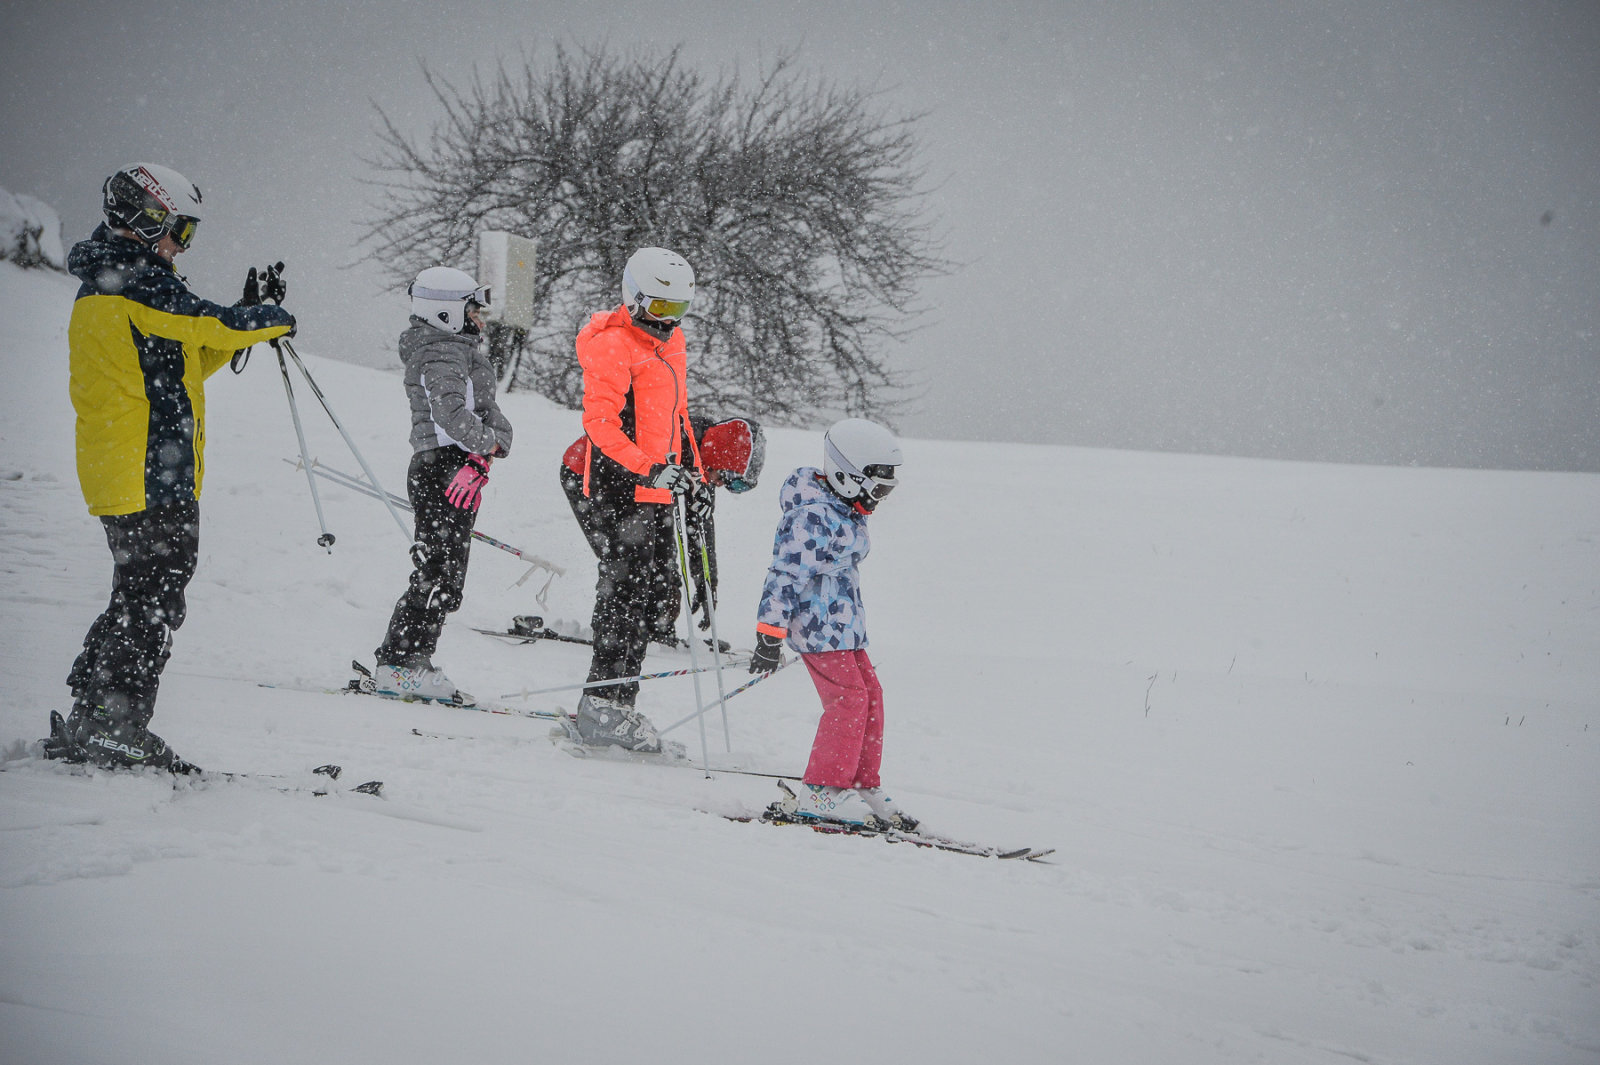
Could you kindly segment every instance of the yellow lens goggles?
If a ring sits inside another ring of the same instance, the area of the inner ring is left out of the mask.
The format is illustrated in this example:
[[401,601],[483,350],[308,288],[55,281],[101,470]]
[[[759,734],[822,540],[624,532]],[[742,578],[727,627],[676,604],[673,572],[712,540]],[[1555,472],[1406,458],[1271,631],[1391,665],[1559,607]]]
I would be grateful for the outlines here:
[[690,304],[689,300],[671,300],[659,298],[652,298],[645,303],[644,309],[651,317],[660,320],[680,320],[686,312]]
[[193,217],[180,215],[173,217],[172,222],[168,231],[173,240],[183,249],[188,249],[191,245],[200,220]]

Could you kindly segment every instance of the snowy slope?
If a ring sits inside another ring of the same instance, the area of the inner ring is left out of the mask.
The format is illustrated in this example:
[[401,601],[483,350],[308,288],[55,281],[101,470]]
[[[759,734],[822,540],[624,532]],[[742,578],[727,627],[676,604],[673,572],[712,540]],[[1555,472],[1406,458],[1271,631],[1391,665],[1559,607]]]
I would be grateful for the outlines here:
[[[262,347],[244,376],[212,379],[201,560],[154,724],[181,754],[210,767],[290,774],[330,760],[387,783],[387,797],[290,795],[248,784],[175,789],[165,780],[14,762],[0,777],[0,1062],[775,1062],[1572,1063],[1600,1061],[1600,476],[1346,467],[909,440],[902,488],[877,517],[864,585],[890,716],[885,775],[901,803],[951,835],[1057,847],[1056,865],[1004,863],[722,820],[702,809],[757,809],[776,793],[769,780],[572,758],[547,743],[543,722],[257,685],[338,686],[377,643],[407,569],[405,542],[377,502],[325,485],[333,554],[315,547],[316,528],[272,351]],[[40,737],[84,629],[104,602],[111,565],[75,486],[64,336],[73,284],[0,263],[0,376],[10,391],[0,430],[0,746]],[[495,469],[479,528],[567,568],[540,605],[515,558],[476,546],[466,605],[446,632],[437,661],[482,697],[583,679],[584,647],[504,645],[468,631],[528,612],[586,622],[592,565],[555,482],[560,452],[579,432],[576,414],[512,395],[517,451]],[[762,489],[722,503],[723,636],[747,644],[782,471],[815,459],[816,434],[778,431]],[[794,669],[730,703],[733,748],[745,763],[781,773],[801,768],[818,711],[808,680]],[[312,371],[382,479],[400,488],[406,417],[398,377],[311,357]],[[304,387],[298,392],[316,456],[352,473],[356,466]],[[693,684],[671,679],[647,690],[640,707],[663,725],[694,709]],[[466,739],[416,738],[413,726]]]

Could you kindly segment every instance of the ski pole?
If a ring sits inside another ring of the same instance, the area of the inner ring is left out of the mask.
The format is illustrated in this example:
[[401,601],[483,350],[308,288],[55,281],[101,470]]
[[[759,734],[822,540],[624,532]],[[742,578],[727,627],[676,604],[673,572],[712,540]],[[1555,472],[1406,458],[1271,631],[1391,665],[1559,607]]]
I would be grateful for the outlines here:
[[[772,669],[761,673],[733,690],[719,701],[724,703],[775,674],[799,659],[797,657],[782,659],[779,664]],[[665,728],[657,730],[659,735],[663,735],[698,717],[702,717],[713,708],[707,706]]]
[[[702,765],[708,777],[710,773],[708,745],[704,715],[706,708],[701,695],[690,589],[690,577],[687,558],[685,507],[682,494],[677,494],[673,504],[674,537],[676,541],[684,602],[686,637],[690,652],[691,666],[695,668],[694,685],[696,706],[700,708],[697,714],[702,748]],[[726,741],[731,752],[731,736]],[[720,644],[715,649],[720,659]]]
[[[316,475],[373,498],[381,498],[378,491],[371,486],[346,473],[314,461],[309,468]],[[473,529],[472,537],[530,563],[532,567],[546,569],[556,576],[564,576],[564,569],[538,557]],[[384,493],[394,505],[408,512],[412,510],[410,502],[392,493]],[[294,463],[286,458],[285,462]]]
[[[720,652],[722,646],[718,633],[715,610],[715,595],[710,568],[706,529],[702,527],[700,531],[700,551],[702,575],[704,580],[706,613],[709,620],[712,639],[712,646]],[[716,677],[722,714],[727,752],[731,754],[731,733],[725,704],[727,697],[723,675],[721,657],[720,653],[716,657]]]
[[281,337],[274,341],[275,346],[280,346],[280,361],[283,351],[287,351],[289,357],[297,366],[324,410],[337,429],[371,483],[382,493],[381,497],[402,533],[410,541],[413,537],[413,530],[406,525],[362,454],[329,404],[320,388],[286,337]]
[[275,349],[298,443],[321,534],[316,542],[330,554],[336,538],[327,528],[316,484],[312,475],[306,440],[283,350],[278,341],[273,341],[272,345]]
[[574,691],[623,683],[631,683],[684,676],[708,671],[715,667],[708,666],[644,674],[627,677],[605,679],[577,684],[562,685],[534,690],[525,689],[515,692],[502,694],[499,698],[527,698],[532,696],[559,692]]

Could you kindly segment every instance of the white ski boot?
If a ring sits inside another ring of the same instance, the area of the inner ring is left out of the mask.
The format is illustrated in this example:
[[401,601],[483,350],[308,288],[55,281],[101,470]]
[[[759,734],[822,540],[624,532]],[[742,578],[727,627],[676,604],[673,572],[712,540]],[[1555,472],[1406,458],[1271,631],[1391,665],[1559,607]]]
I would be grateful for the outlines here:
[[880,788],[857,788],[857,792],[878,819],[898,830],[912,832],[916,831],[919,821],[904,812],[892,798]]
[[442,671],[430,665],[415,667],[379,664],[372,673],[374,691],[378,694],[407,699],[420,699],[467,704],[474,702],[470,696],[460,691]]
[[878,828],[881,824],[871,808],[855,789],[798,782],[779,781],[778,785],[787,797],[777,804],[785,814],[799,818]]

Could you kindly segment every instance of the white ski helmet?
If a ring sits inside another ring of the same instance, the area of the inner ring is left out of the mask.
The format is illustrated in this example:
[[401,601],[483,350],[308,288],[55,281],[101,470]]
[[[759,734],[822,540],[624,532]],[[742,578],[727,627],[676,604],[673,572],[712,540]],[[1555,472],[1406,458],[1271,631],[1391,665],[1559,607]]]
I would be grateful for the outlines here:
[[103,211],[110,225],[132,231],[141,241],[153,245],[169,234],[181,248],[187,249],[191,245],[199,222],[202,197],[198,188],[176,170],[156,164],[136,163],[111,175],[103,185]]
[[452,334],[472,331],[466,313],[473,307],[486,307],[490,305],[490,286],[479,286],[472,276],[455,268],[436,266],[422,270],[408,288],[412,313],[434,327]]
[[638,250],[629,259],[624,269],[622,283],[624,305],[632,316],[674,326],[686,314],[695,293],[695,274],[689,264],[679,255],[664,248],[646,247]]
[[897,486],[897,467],[903,462],[901,450],[893,434],[887,429],[866,419],[852,418],[836,422],[824,436],[824,476],[830,487],[840,498],[854,502],[869,512]]

